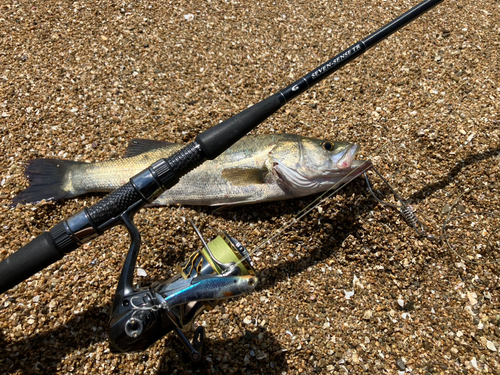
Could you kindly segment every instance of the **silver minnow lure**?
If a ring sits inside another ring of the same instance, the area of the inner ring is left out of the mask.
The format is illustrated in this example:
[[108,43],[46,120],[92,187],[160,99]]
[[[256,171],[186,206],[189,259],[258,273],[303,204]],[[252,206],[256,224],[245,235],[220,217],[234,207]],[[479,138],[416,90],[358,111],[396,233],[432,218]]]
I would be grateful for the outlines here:
[[257,277],[248,275],[244,276],[200,276],[193,279],[190,285],[166,297],[165,300],[167,306],[172,307],[193,301],[219,300],[231,298],[252,292],[257,284],[258,280]]

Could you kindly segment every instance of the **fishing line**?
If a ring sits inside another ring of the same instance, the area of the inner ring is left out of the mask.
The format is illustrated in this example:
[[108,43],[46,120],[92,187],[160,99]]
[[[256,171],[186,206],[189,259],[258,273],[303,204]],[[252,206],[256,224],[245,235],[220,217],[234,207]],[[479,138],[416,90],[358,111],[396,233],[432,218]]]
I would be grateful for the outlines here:
[[355,179],[353,178],[346,182],[344,182],[347,178],[367,165],[364,163],[359,166],[354,169],[350,172],[334,185],[327,190],[314,200],[307,206],[298,213],[290,220],[284,224],[278,229],[273,232],[270,236],[260,242],[253,250],[248,252],[248,254],[236,263],[233,267],[239,266],[244,260],[251,261],[250,256],[257,252],[258,250],[263,248],[266,243],[269,243],[284,231],[292,225],[296,223],[310,212],[344,187],[349,183]]
[[[354,179],[348,181],[343,183],[347,178],[361,169],[366,164],[362,164],[351,171],[333,186],[323,193],[302,210],[293,218],[284,224],[267,238],[263,240],[251,251],[244,258],[237,262],[234,266],[239,266],[245,260],[249,260],[249,257],[264,247],[265,244],[270,242],[292,225],[296,223],[309,213],[343,188]],[[379,199],[372,190],[366,171],[363,174],[367,183],[368,190],[373,197],[381,204],[396,208],[403,216],[408,225],[414,229],[417,234],[430,240],[440,241],[442,236],[438,237],[427,233],[423,224],[417,217],[412,207],[406,204],[400,196],[374,166],[370,167],[382,180],[390,189],[401,205],[396,205]]]
[[[356,178],[353,178],[346,182],[343,182],[349,177],[365,167],[367,163],[363,163],[348,173],[339,181],[319,196],[287,222],[278,229],[273,232],[270,236],[258,243],[256,247],[234,265],[240,267],[240,264],[245,261],[251,261],[250,257],[258,251],[263,248],[266,243],[269,243],[291,226],[296,223],[309,213],[343,188],[350,182]],[[372,165],[371,167],[391,189],[398,198],[402,204],[401,213],[406,217],[410,218],[413,211],[408,210],[408,207],[390,185]],[[378,199],[372,191],[372,194],[379,202],[391,205]],[[378,156],[386,146],[385,147],[379,148]],[[369,189],[372,190],[367,179]],[[366,170],[364,173],[366,180]]]
[[[447,229],[453,221],[464,220],[475,216],[482,220],[485,217],[489,217],[493,220],[500,219],[500,215],[492,211],[482,211],[462,214],[454,217],[450,217],[452,212],[455,207],[460,211],[459,201],[468,193],[479,188],[477,187],[469,188],[460,194],[451,205],[446,204],[447,216],[441,227],[441,236],[436,236],[426,233],[425,227],[417,217],[415,212],[411,206],[406,204],[404,201],[374,166],[372,169],[391,190],[394,195],[399,201],[400,205],[393,204],[382,200],[377,197],[372,189],[369,181],[366,172],[364,174],[370,194],[380,203],[398,209],[408,224],[413,227],[417,234],[433,241],[443,241],[450,250],[454,252],[456,256],[466,262],[479,265],[490,265],[500,262],[500,256],[490,261],[475,261],[463,255],[458,251],[464,247],[452,246]],[[486,245],[481,245],[479,239],[473,247],[477,249],[476,258],[483,257],[478,251],[484,246],[485,251],[498,252],[499,241],[494,242],[494,236],[500,234],[500,224],[493,227],[486,240]],[[474,228],[478,221],[472,221],[470,224],[472,228],[468,228],[467,236],[471,238],[470,231],[479,230]],[[498,188],[498,185],[486,185],[487,188],[492,189]],[[455,228],[457,233],[463,233],[460,228]]]
[[427,233],[424,226],[421,221],[417,218],[416,213],[411,206],[406,204],[405,202],[400,196],[392,187],[386,179],[381,175],[377,169],[373,167],[372,169],[382,180],[390,189],[394,195],[400,203],[400,205],[393,204],[382,200],[377,197],[372,189],[366,173],[364,173],[365,178],[368,188],[368,190],[375,200],[384,205],[392,207],[398,209],[402,215],[409,226],[413,228],[418,235],[434,241],[440,241],[442,237],[437,237],[433,235]]

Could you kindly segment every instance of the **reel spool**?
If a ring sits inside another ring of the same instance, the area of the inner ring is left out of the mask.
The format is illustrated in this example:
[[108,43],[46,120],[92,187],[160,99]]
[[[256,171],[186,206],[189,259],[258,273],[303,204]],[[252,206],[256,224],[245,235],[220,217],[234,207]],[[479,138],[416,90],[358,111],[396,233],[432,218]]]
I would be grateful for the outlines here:
[[202,275],[213,274],[250,275],[255,276],[255,271],[248,252],[244,246],[236,239],[223,232],[223,234],[218,236],[199,251],[192,254],[185,265],[179,268],[181,275],[186,279]]

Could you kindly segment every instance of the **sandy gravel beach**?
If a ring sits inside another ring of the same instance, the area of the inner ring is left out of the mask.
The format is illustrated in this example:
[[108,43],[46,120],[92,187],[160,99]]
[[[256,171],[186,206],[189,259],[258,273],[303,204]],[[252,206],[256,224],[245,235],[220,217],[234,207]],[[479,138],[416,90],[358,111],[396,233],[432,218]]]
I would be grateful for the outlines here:
[[[417,235],[397,209],[374,201],[361,177],[338,192],[253,255],[260,282],[253,294],[222,304],[199,317],[197,323],[206,327],[207,343],[201,364],[193,365],[178,338],[170,333],[145,352],[122,355],[110,354],[107,334],[113,296],[129,244],[127,230],[116,227],[0,296],[0,374],[500,374],[500,310],[499,297],[500,225],[500,2],[493,0],[447,0],[311,89],[257,127],[255,134],[286,133],[357,143],[361,149],[357,158],[368,159],[418,214],[432,239]],[[0,260],[54,225],[103,197],[94,193],[67,201],[11,206],[11,199],[29,185],[23,171],[29,159],[56,158],[93,162],[121,157],[134,137],[190,143],[197,134],[283,88],[418,3],[414,1],[381,0],[248,2],[242,1],[3,1],[0,8]],[[148,275],[135,278],[140,286],[168,279],[201,244],[186,219],[192,219],[208,240],[224,230],[252,249],[295,217],[318,196],[281,202],[231,207],[219,211],[206,207],[179,207],[143,208],[135,217],[144,241],[138,264]],[[377,175],[368,173],[379,197],[394,205],[398,201]]]

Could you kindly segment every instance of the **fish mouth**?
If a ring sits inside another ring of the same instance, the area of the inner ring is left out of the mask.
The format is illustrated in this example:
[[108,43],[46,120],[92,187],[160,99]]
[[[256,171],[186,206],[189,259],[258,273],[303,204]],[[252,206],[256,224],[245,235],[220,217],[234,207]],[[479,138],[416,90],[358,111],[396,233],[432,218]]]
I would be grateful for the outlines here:
[[[333,171],[326,173],[320,178],[315,180],[321,184],[336,184],[340,183],[344,184],[349,182],[361,175],[373,167],[371,160],[350,160],[348,167],[339,168]],[[352,159],[355,155],[348,155]]]
[[[350,160],[348,167],[338,168],[334,170],[325,172],[322,176],[322,182],[337,182],[339,178],[345,178],[352,179],[360,175],[373,167],[371,160]],[[351,159],[355,156],[351,156],[350,155]]]
[[341,158],[337,163],[337,168],[342,169],[346,168],[350,168],[353,162],[354,162],[354,158],[357,153],[359,150],[359,146],[355,145],[352,145],[344,154]]

